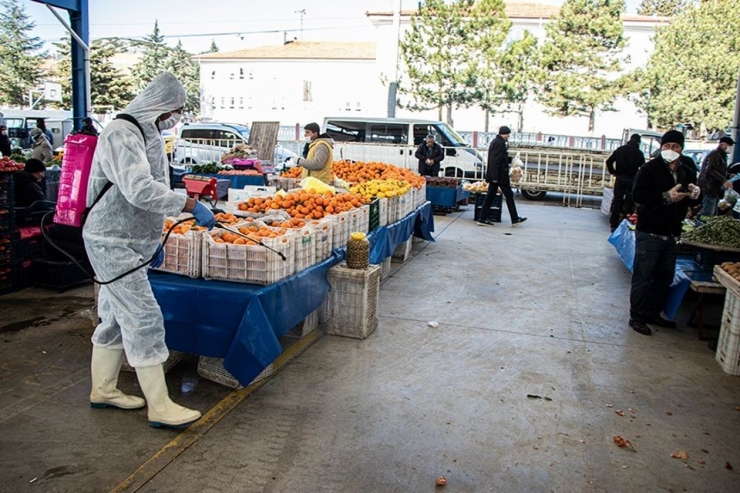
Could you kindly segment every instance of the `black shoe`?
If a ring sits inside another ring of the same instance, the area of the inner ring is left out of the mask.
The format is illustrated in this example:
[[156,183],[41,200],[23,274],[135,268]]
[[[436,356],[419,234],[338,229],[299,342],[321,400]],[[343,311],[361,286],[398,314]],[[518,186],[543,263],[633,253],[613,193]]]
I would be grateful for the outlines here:
[[512,226],[519,224],[527,220],[527,218],[525,217],[518,217],[516,221],[512,222]]
[[652,335],[652,331],[645,322],[633,320],[629,320],[629,325],[633,330],[643,335],[648,335],[648,336]]
[[478,219],[480,220],[476,221],[477,225],[482,226],[493,226],[494,224],[491,220],[487,219]]
[[665,319],[660,315],[648,321],[649,324],[664,328],[677,328],[676,322]]

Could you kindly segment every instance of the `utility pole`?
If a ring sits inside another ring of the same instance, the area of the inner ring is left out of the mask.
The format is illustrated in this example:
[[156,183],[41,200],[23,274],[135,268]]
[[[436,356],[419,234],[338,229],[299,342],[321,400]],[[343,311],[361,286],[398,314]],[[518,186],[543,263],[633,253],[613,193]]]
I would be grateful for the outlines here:
[[303,25],[304,17],[306,14],[306,9],[302,9],[294,12],[300,14],[300,38],[302,41],[303,37]]

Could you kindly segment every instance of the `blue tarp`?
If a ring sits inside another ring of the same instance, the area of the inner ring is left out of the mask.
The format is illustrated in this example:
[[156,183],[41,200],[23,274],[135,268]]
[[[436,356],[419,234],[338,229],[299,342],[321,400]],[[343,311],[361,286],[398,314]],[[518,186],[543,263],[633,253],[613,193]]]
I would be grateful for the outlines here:
[[[692,257],[681,256],[677,259],[674,280],[669,290],[663,311],[668,318],[672,320],[676,314],[692,280],[711,280],[711,271],[706,270],[695,264]],[[617,229],[611,235],[608,240],[615,248],[619,256],[629,271],[633,271],[635,252],[635,233],[628,220],[623,220]]]
[[463,200],[469,197],[470,192],[464,191],[461,186],[456,188],[427,186],[426,189],[426,199],[431,202],[433,206],[454,207]]
[[[169,349],[206,356],[225,358],[224,367],[244,385],[250,382],[280,355],[281,347],[278,339],[319,307],[329,291],[328,269],[346,257],[346,247],[334,250],[330,258],[280,282],[267,286],[188,278],[176,275],[150,271],[149,279],[164,316],[167,344]],[[432,241],[433,218],[431,205],[427,203],[399,222],[375,230],[368,237],[371,243],[371,263],[377,264],[392,253],[399,244],[408,239],[415,230],[423,237]]]

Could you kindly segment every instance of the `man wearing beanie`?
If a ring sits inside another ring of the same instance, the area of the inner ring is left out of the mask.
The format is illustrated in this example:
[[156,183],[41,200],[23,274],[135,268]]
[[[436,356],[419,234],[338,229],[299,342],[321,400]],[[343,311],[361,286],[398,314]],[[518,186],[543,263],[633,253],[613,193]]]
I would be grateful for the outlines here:
[[333,151],[334,141],[326,134],[320,134],[320,126],[313,122],[308,124],[304,128],[305,132],[304,134],[309,140],[307,157],[300,157],[296,160],[296,164],[305,167],[304,177],[309,176],[316,178],[329,185],[332,179]]
[[635,176],[638,170],[645,162],[645,156],[640,149],[641,135],[633,134],[625,145],[618,147],[606,161],[608,172],[616,177],[614,188],[614,197],[611,205],[610,224],[612,233],[619,226],[623,213],[628,214],[634,212],[634,203],[632,197],[632,190]]
[[722,137],[719,141],[718,148],[710,152],[705,158],[698,181],[702,194],[702,207],[701,216],[715,216],[717,205],[719,198],[723,191],[732,188],[731,182],[727,180],[727,171],[728,167],[727,158],[729,148],[735,144],[734,140],[729,137]]
[[512,190],[510,185],[509,170],[511,159],[508,155],[507,145],[511,132],[508,126],[502,126],[499,130],[498,134],[491,143],[489,147],[486,173],[485,177],[488,187],[486,197],[482,206],[479,219],[476,223],[481,226],[493,225],[494,223],[488,219],[493,201],[497,193],[499,188],[506,199],[507,208],[510,214],[512,226],[516,225],[526,220],[526,217],[519,217],[517,212]]
[[14,186],[16,207],[28,207],[34,202],[41,200],[46,200],[46,194],[39,184],[44,179],[46,167],[40,160],[31,158],[26,164],[24,170],[14,173]]
[[665,319],[660,314],[667,295],[668,289],[674,278],[676,262],[676,243],[680,236],[683,221],[690,206],[697,204],[700,190],[696,183],[697,179],[695,167],[683,160],[681,154],[684,144],[684,136],[680,131],[670,130],[661,137],[661,154],[642,166],[636,175],[633,193],[633,198],[637,205],[638,219],[636,230],[636,246],[630,297],[630,327],[640,334],[651,335],[652,331],[648,324],[671,328],[676,326],[675,322]]

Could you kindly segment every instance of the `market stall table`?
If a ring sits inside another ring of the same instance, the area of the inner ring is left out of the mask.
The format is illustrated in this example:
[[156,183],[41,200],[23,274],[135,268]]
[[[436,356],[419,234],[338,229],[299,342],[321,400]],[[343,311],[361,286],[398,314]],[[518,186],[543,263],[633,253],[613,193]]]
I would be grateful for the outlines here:
[[454,208],[462,201],[469,197],[470,192],[466,191],[460,186],[455,188],[451,187],[437,187],[427,185],[426,190],[426,199],[434,206],[449,208]]
[[[224,358],[224,367],[245,386],[277,358],[281,351],[279,337],[285,334],[319,307],[329,291],[328,270],[346,257],[346,247],[334,249],[331,257],[297,274],[268,286],[189,278],[177,275],[150,271],[149,276],[153,291],[164,315],[167,345],[172,350],[212,357]],[[377,229],[368,235],[371,246],[371,262],[377,264],[392,254],[394,249],[413,234],[434,242],[431,233],[434,229],[431,204],[426,203],[398,222]]]

